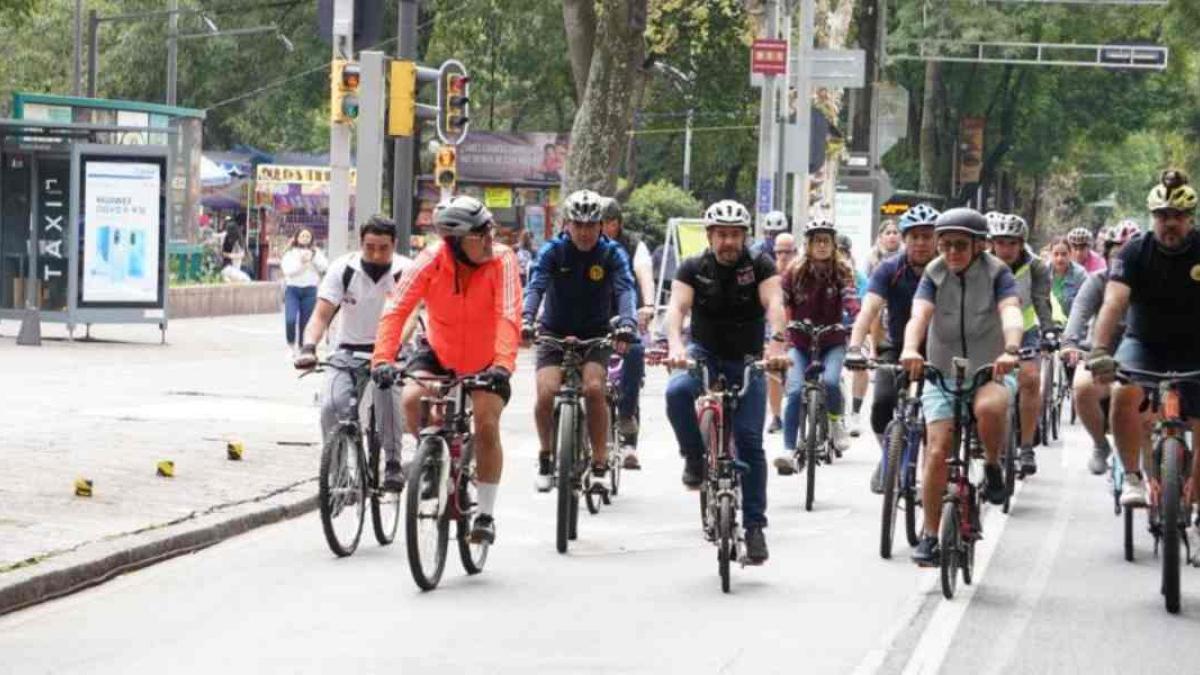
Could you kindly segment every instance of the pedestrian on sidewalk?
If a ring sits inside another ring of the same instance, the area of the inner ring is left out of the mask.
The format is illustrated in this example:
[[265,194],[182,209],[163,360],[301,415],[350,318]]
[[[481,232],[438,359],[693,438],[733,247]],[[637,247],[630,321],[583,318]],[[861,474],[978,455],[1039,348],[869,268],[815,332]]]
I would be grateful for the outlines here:
[[313,235],[310,230],[301,227],[290,241],[287,249],[282,257],[280,265],[285,281],[285,335],[288,345],[290,358],[295,358],[299,346],[298,341],[314,310],[317,298],[317,288],[322,276],[328,267],[328,261],[325,255],[314,243]]

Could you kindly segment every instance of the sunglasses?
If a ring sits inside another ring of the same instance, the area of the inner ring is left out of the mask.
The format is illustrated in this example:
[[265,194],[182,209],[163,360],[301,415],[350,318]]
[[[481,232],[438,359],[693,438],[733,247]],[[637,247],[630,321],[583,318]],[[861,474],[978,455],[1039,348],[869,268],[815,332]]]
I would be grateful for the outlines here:
[[938,242],[937,246],[937,250],[942,253],[952,252],[959,253],[967,252],[971,247],[973,242],[969,240],[961,240],[947,241],[943,240]]
[[1155,216],[1159,216],[1165,219],[1176,219],[1191,215],[1191,211],[1186,211],[1174,209],[1161,209],[1153,212]]

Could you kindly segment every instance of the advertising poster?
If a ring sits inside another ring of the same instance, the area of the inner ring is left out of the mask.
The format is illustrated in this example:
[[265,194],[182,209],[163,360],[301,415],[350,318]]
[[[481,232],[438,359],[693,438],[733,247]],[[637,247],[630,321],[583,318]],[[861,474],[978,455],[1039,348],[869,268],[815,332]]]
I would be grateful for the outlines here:
[[511,134],[473,131],[458,148],[457,164],[460,182],[487,182],[497,184],[557,184],[561,182],[569,147],[569,134],[529,133]]
[[161,234],[161,197],[163,186],[162,165],[154,162],[124,162],[85,160],[84,165],[83,217],[82,302],[155,305],[159,302]]
[[846,234],[852,241],[852,253],[859,268],[863,268],[872,245],[874,214],[874,196],[868,192],[836,192],[834,211],[839,234]]
[[984,132],[986,125],[986,119],[981,117],[965,117],[961,119],[960,132],[959,172],[958,181],[960,185],[980,182],[983,161],[984,143]]

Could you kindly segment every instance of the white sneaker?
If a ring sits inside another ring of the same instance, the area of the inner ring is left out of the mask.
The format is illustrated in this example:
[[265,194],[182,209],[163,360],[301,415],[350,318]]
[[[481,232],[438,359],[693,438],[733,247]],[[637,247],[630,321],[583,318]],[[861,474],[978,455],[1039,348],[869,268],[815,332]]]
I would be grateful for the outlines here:
[[1146,507],[1148,503],[1147,491],[1143,480],[1140,476],[1132,474],[1126,474],[1120,496],[1120,505],[1130,507]]
[[849,414],[849,433],[851,437],[856,438],[861,435],[861,412]]
[[835,421],[831,419],[830,422],[831,435],[834,446],[839,455],[847,450],[851,444],[844,424],[842,420]]
[[779,475],[785,476],[794,474],[796,469],[793,452],[786,449],[780,449],[776,454],[772,462]]

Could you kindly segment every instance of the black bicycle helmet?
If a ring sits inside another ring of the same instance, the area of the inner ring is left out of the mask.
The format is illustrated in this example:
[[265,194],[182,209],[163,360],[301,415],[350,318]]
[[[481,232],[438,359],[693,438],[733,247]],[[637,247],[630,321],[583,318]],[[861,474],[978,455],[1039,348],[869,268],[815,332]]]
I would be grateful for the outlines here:
[[944,233],[957,232],[963,233],[978,239],[986,239],[989,231],[987,220],[984,215],[972,208],[961,207],[947,210],[939,215],[935,222],[935,234],[939,236]]

